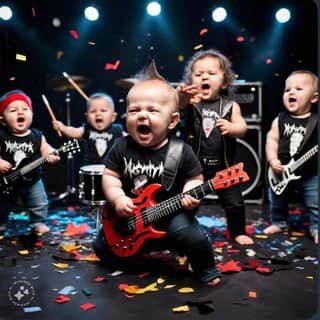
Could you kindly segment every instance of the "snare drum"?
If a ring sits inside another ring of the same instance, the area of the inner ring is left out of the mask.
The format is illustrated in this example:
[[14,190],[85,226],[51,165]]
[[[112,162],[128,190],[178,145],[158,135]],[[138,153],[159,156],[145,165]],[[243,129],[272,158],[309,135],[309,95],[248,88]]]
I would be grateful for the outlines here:
[[93,165],[88,165],[80,167],[79,174],[79,199],[82,203],[92,205],[104,205],[106,202],[102,189],[102,177],[105,166],[98,164]]

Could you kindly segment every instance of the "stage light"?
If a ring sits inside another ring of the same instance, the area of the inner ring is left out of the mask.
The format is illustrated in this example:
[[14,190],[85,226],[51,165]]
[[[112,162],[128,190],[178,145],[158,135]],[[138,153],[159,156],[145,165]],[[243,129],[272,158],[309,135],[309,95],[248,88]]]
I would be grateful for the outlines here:
[[87,19],[91,21],[95,21],[99,18],[99,14],[98,10],[94,7],[92,6],[87,7],[84,11],[84,14]]
[[226,9],[222,7],[219,7],[215,9],[212,12],[212,19],[216,22],[221,22],[226,19],[227,15],[227,13]]
[[0,9],[0,19],[7,21],[11,19],[13,15],[11,8],[7,6],[1,6]]
[[276,20],[280,23],[285,23],[289,21],[291,17],[291,14],[289,10],[285,8],[282,8],[278,10],[277,11],[275,15]]
[[158,16],[161,12],[161,7],[159,3],[154,1],[155,2],[150,2],[147,6],[147,13],[151,16]]

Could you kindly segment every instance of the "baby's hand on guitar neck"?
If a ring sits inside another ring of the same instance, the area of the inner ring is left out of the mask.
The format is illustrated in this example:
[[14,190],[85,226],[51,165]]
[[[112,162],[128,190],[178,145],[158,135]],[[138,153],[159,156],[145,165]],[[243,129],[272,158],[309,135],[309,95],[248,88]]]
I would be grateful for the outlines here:
[[10,171],[12,167],[12,164],[5,160],[1,159],[0,160],[0,173],[6,173]]
[[185,194],[181,200],[182,207],[186,210],[192,210],[199,206],[201,200],[199,200],[187,194]]
[[124,195],[123,195],[116,200],[115,207],[115,211],[118,217],[121,218],[125,218],[134,215],[134,210],[136,207],[133,203],[132,199]]

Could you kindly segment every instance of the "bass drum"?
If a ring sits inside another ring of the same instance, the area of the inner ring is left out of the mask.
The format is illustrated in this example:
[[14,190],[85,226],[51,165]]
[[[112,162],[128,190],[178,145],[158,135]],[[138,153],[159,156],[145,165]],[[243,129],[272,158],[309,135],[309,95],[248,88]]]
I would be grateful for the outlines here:
[[[261,165],[261,161],[258,155],[252,146],[247,142],[241,139],[237,138],[235,159],[235,163],[243,162],[244,166],[244,170],[248,173],[250,180],[244,183],[239,184],[242,191],[242,194],[246,203],[259,204],[263,204],[263,189],[261,175],[262,169]],[[205,197],[208,199],[212,199],[216,200],[218,198],[215,192]]]

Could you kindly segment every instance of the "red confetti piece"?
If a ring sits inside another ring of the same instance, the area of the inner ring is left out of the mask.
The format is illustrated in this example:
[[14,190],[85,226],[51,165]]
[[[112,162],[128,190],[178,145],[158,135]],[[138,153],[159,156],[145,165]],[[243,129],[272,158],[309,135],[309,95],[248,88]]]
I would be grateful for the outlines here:
[[140,274],[136,277],[140,278],[144,278],[149,275],[150,275],[150,272],[147,272]]
[[32,7],[32,16],[35,17],[36,15],[34,7]]
[[97,282],[103,282],[107,280],[103,277],[96,277],[94,281]]
[[237,36],[236,39],[237,42],[240,43],[244,42],[245,40],[246,39],[242,36]]
[[78,33],[74,30],[70,30],[69,32],[74,39],[79,39],[79,37]]
[[220,248],[226,246],[227,242],[221,241],[216,241],[213,243],[213,247],[216,248]]
[[130,285],[126,284],[119,284],[118,288],[120,292],[121,291],[123,291]]
[[238,249],[228,249],[227,252],[230,253],[238,253],[241,251]]
[[117,70],[120,64],[120,60],[117,60],[114,64],[110,63],[106,63],[105,66],[105,68],[103,69],[108,70]]
[[43,246],[43,242],[40,240],[38,241],[33,245],[37,247],[42,247]]
[[204,29],[201,29],[199,34],[201,35],[199,36],[202,36],[208,32],[208,29],[207,28],[203,28]]
[[67,302],[71,300],[70,297],[63,295],[59,295],[61,296],[56,297],[54,301],[57,303],[59,303],[59,304]]
[[88,304],[84,304],[79,307],[83,310],[88,310],[96,307],[96,305],[91,303],[86,303]]

